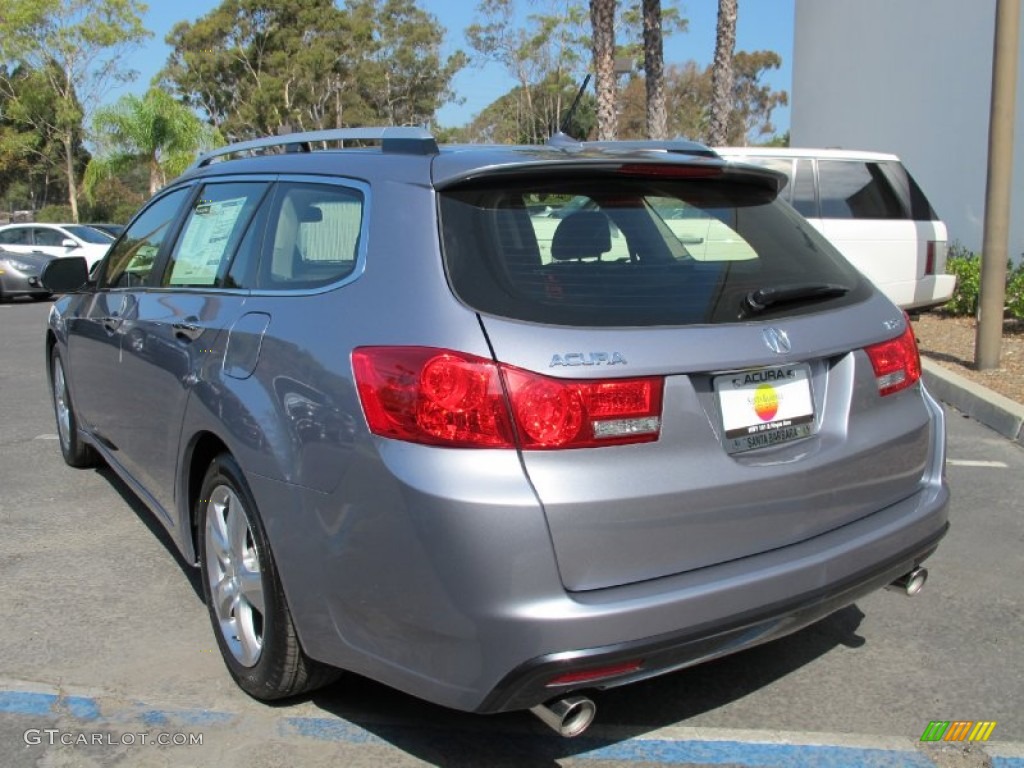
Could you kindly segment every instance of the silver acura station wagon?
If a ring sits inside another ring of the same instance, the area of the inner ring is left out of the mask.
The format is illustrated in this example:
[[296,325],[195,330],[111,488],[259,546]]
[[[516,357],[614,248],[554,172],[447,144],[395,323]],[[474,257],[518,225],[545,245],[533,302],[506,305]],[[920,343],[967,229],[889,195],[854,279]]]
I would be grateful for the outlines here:
[[659,675],[788,634],[885,585],[916,593],[927,575],[920,566],[948,529],[943,412],[922,385],[917,347],[907,318],[778,195],[785,178],[772,170],[724,162],[708,148],[686,142],[578,143],[558,134],[547,146],[440,146],[421,129],[382,128],[296,134],[233,145],[209,153],[140,210],[87,284],[83,259],[56,259],[44,275],[48,288],[70,292],[54,304],[45,337],[62,456],[75,467],[107,462],[154,512],[201,575],[214,632],[230,674],[249,695],[269,700],[309,691],[347,669],[440,705],[480,713],[530,709],[565,736],[583,732],[595,714],[588,693]]

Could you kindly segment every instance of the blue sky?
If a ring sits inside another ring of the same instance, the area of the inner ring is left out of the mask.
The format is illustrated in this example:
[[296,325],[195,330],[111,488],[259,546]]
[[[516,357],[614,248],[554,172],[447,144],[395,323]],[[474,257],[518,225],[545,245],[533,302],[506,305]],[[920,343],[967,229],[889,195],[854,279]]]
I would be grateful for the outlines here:
[[[791,91],[794,7],[794,0],[743,0],[739,5],[737,32],[737,50],[771,49],[782,55],[783,67],[766,79],[774,88]],[[150,7],[144,19],[145,26],[155,34],[142,49],[130,57],[127,65],[140,73],[134,85],[110,93],[106,101],[113,101],[124,91],[143,92],[150,80],[162,66],[170,51],[163,39],[174,24],[182,20],[194,21],[217,6],[220,0],[149,0]],[[495,98],[512,87],[513,82],[498,65],[465,69],[454,79],[456,94],[465,101],[460,105],[450,104],[439,110],[438,121],[441,125],[452,126],[467,122]],[[701,64],[708,64],[713,57],[717,8],[717,0],[692,0],[680,4],[683,17],[689,18],[689,30],[665,41],[666,64],[681,63],[693,58]],[[449,52],[459,48],[469,51],[463,35],[464,28],[473,22],[475,3],[470,0],[418,0],[420,7],[432,13],[447,30],[446,47]],[[773,121],[780,133],[789,128],[789,109],[775,110]],[[547,5],[541,0],[519,0],[519,5],[529,12],[530,7]]]

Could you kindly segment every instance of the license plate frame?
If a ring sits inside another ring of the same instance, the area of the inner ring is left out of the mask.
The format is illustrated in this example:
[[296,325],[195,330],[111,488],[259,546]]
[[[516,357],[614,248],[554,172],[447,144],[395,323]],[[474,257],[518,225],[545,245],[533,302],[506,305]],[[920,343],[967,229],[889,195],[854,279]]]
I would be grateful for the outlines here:
[[721,438],[725,452],[735,454],[801,439],[815,434],[817,426],[809,364],[796,363],[787,365],[745,370],[715,375],[712,380],[721,418]]

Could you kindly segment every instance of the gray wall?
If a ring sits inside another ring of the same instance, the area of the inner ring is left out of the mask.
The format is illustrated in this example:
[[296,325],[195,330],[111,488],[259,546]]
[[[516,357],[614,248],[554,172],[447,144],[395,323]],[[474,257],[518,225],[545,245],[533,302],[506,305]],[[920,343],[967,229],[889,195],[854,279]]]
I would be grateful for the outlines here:
[[[791,142],[794,147],[833,147],[891,152],[901,157],[949,228],[950,240],[958,239],[973,250],[980,250],[982,240],[995,0],[796,0],[792,99]],[[1019,56],[1011,223],[1010,254],[1016,261],[1024,250],[1024,56]]]

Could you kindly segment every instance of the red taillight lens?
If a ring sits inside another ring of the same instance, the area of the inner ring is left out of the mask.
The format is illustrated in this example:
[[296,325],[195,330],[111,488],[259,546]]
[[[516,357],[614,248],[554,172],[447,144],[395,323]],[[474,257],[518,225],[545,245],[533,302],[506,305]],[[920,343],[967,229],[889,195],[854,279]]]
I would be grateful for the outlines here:
[[[525,449],[575,448],[654,441],[659,437],[663,381],[660,377],[590,381],[574,381],[551,378],[464,353],[422,347],[368,347],[355,350],[352,356],[353,370],[368,426],[377,435],[413,442],[458,447],[511,448],[518,444]],[[511,409],[502,387],[502,376],[511,402]]]
[[491,361],[471,355],[430,348],[410,347],[375,347],[356,349],[351,356],[360,397],[369,427],[377,435],[419,443],[468,447],[514,447],[514,441],[509,414],[496,366]]
[[937,245],[936,241],[928,241],[927,243],[925,268],[924,273],[926,275],[935,275],[936,250]]
[[919,353],[909,318],[906,318],[906,330],[897,338],[867,347],[866,351],[873,367],[880,395],[885,396],[909,387],[921,378],[921,366]]
[[659,377],[595,381],[554,379],[503,365],[502,369],[506,380],[522,447],[528,449],[572,448],[654,441],[659,437],[663,379]]

